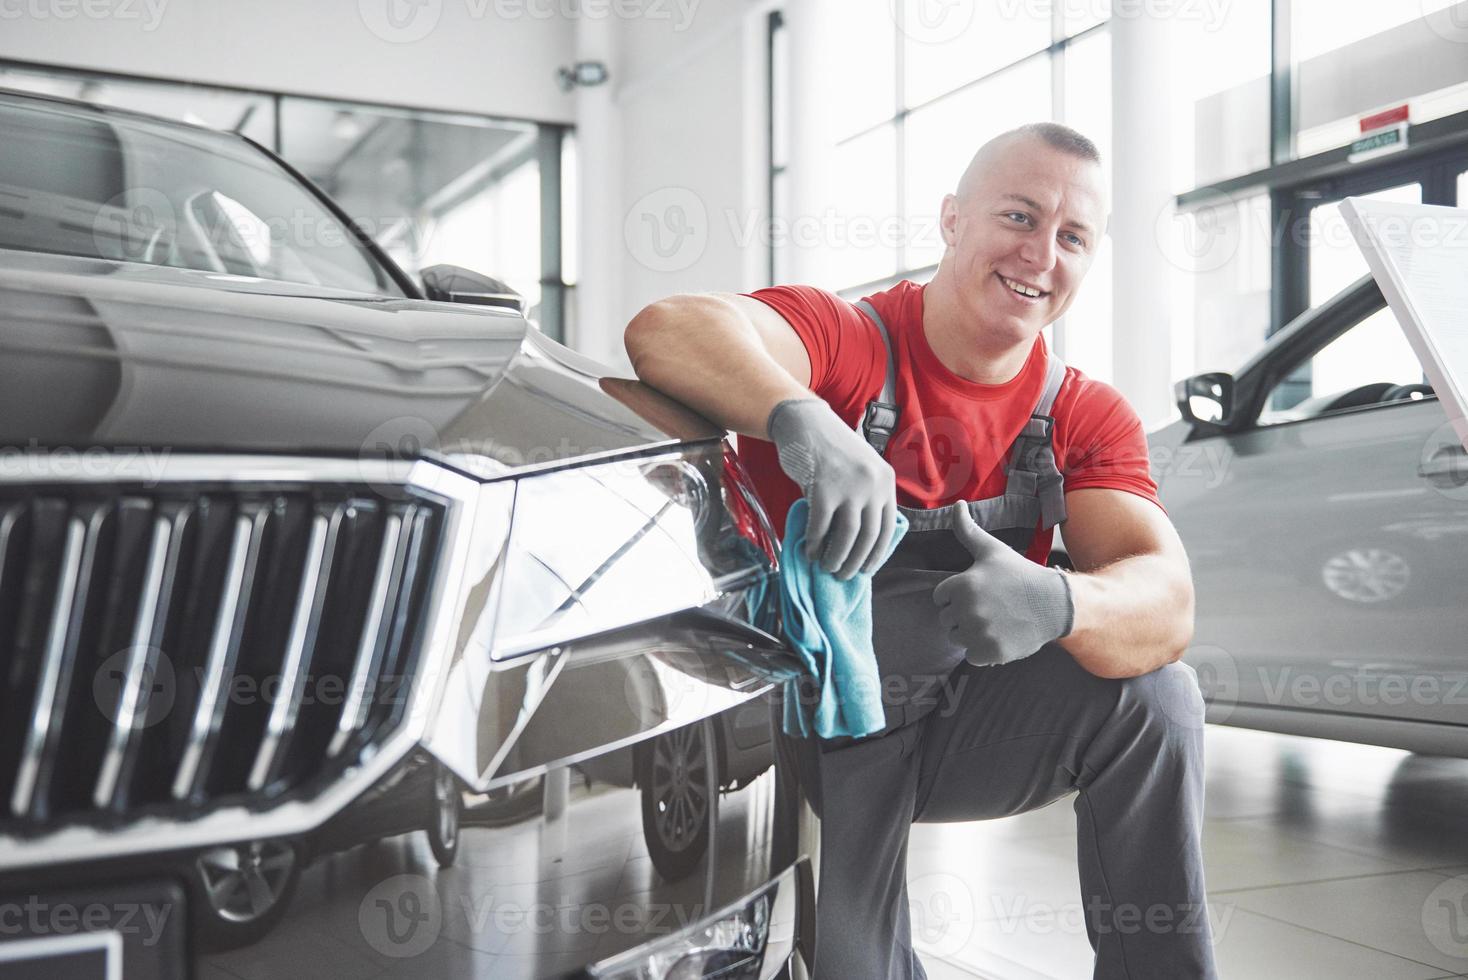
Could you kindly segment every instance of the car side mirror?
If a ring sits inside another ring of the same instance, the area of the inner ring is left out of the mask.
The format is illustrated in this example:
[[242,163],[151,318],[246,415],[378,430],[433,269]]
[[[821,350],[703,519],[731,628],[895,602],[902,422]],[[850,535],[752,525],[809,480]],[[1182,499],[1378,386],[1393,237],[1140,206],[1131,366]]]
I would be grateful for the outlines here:
[[421,275],[427,298],[436,301],[492,306],[510,309],[524,317],[526,310],[525,298],[501,281],[457,266],[441,264],[422,270]]
[[1234,377],[1226,372],[1211,372],[1193,376],[1178,382],[1175,386],[1176,403],[1183,419],[1196,425],[1220,428],[1228,423],[1233,406],[1234,392]]

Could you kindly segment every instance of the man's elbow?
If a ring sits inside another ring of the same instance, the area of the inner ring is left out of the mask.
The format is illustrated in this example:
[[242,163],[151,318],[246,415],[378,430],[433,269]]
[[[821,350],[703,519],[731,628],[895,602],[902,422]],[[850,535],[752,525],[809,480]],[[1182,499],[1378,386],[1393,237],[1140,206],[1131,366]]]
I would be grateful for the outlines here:
[[647,305],[635,315],[624,330],[624,347],[635,372],[641,376],[639,365],[650,351],[654,350],[660,345],[659,336],[664,333],[676,315],[678,297],[669,297]]

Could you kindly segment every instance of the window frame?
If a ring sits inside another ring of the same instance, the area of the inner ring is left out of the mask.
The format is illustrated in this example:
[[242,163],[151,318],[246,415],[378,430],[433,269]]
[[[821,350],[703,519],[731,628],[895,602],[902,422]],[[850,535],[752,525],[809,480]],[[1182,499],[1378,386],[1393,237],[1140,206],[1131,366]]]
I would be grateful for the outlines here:
[[1387,301],[1369,274],[1316,309],[1308,321],[1301,321],[1276,335],[1276,340],[1261,352],[1261,359],[1242,373],[1236,383],[1236,418],[1227,428],[1228,433],[1271,431],[1291,426],[1338,418],[1370,411],[1439,400],[1436,394],[1415,401],[1407,400],[1353,406],[1308,417],[1260,424],[1259,420],[1267,405],[1270,396],[1297,368],[1375,314],[1388,307]]

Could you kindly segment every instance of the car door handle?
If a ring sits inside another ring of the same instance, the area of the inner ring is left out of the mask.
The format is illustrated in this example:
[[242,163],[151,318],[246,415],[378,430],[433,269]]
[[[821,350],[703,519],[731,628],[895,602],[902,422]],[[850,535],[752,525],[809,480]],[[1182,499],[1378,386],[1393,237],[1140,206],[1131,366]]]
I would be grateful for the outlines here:
[[1417,472],[1420,477],[1435,480],[1453,480],[1461,483],[1468,480],[1468,453],[1457,447],[1449,447],[1440,451],[1432,458],[1420,464]]

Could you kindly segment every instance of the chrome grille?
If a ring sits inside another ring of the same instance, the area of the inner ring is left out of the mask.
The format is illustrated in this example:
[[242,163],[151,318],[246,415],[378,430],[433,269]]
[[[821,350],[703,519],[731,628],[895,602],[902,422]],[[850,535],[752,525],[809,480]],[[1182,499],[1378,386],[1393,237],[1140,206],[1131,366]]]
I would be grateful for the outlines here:
[[447,503],[417,488],[276,483],[167,484],[150,487],[80,483],[0,487],[0,832],[28,836],[75,823],[117,825],[149,814],[186,820],[222,806],[266,807],[282,800],[309,797],[385,741],[404,719]]

